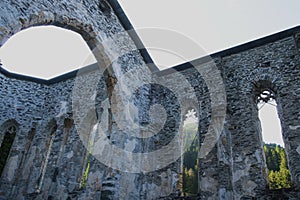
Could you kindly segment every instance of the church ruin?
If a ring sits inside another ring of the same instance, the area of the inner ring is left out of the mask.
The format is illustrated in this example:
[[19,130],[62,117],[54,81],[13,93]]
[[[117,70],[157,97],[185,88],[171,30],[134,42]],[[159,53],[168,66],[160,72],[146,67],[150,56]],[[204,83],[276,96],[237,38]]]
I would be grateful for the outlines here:
[[[0,44],[3,45],[9,37],[23,29],[41,25],[52,25],[75,31],[81,35],[95,55],[97,63],[49,80],[44,80],[12,73],[0,67],[0,93],[2,98],[0,113],[1,174],[0,185],[0,199],[171,199],[181,198],[181,189],[182,121],[189,110],[194,110],[198,120],[198,131],[195,137],[199,137],[198,170],[199,191],[195,199],[297,199],[300,194],[300,80],[300,27],[293,28],[168,69],[161,71],[154,65],[116,0],[57,1],[53,0],[26,1],[22,0],[2,0],[0,4]],[[271,191],[268,186],[268,176],[258,115],[257,102],[263,98],[265,91],[269,91],[269,98],[276,99],[291,176],[292,188],[279,191]]]

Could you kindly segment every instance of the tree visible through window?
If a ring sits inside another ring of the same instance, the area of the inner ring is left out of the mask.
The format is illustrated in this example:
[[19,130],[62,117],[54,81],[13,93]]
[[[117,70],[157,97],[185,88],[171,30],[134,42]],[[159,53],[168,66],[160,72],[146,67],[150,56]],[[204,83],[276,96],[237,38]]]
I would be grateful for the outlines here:
[[197,194],[198,192],[198,139],[197,135],[198,125],[198,119],[196,116],[196,112],[192,109],[193,110],[189,110],[185,117],[183,128],[183,132],[186,136],[186,140],[184,146],[189,143],[191,144],[184,153],[183,156],[183,160],[182,181],[182,188],[183,196],[192,196]]
[[287,188],[291,187],[291,179],[284,147],[284,143],[282,137],[280,121],[278,117],[277,109],[277,105],[275,100],[275,96],[272,90],[266,89],[261,92],[257,99],[258,103],[259,115],[262,127],[262,133],[264,144],[264,150],[266,158],[266,162],[268,170],[269,185],[270,189],[276,189]]
[[275,144],[264,144],[264,149],[266,157],[267,166],[269,171],[268,175],[269,179],[269,183],[270,189],[290,188],[291,187],[290,174],[287,163],[287,161],[284,148],[279,145]]

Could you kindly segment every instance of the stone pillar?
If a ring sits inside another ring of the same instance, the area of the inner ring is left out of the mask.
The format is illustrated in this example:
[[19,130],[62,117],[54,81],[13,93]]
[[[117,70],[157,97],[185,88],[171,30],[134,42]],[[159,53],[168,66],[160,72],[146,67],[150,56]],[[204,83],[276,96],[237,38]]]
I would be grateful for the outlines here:
[[[251,98],[232,95],[229,105],[229,110],[230,116],[229,118],[232,147],[232,161],[233,163],[232,176],[234,195],[236,199],[245,198],[252,198],[256,197],[260,194],[263,194],[265,189],[266,189],[267,183],[265,172],[265,164],[263,156],[263,145],[260,131],[258,115],[256,105]],[[237,102],[235,98],[240,99]]]
[[199,103],[201,104],[200,111],[200,120],[199,118],[200,128],[199,164],[200,196],[201,199],[231,199],[232,195],[231,172],[230,132],[227,131],[224,127],[226,112],[226,97],[223,79],[221,79],[221,72],[213,65],[209,64],[205,66],[201,66],[201,73],[205,78],[205,82],[207,89],[203,88],[203,92],[201,96],[204,100]]
[[[300,189],[300,119],[300,108],[299,99],[300,93],[296,94],[296,91],[292,89],[293,87],[287,88],[282,88],[279,98],[280,104],[278,104],[279,115],[282,126],[282,130],[283,138],[285,145],[288,162],[290,172],[291,172],[292,187],[297,187],[295,188]],[[294,87],[300,86],[296,82]]]

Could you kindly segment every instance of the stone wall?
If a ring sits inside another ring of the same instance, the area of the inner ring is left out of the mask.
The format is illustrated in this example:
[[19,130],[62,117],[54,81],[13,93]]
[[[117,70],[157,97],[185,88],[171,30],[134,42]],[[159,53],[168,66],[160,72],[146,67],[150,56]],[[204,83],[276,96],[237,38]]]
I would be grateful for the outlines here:
[[195,110],[199,120],[197,137],[199,138],[199,193],[196,199],[271,199],[272,195],[268,188],[267,172],[256,99],[263,90],[269,89],[274,92],[282,126],[285,145],[292,177],[293,187],[285,192],[285,198],[296,199],[299,194],[300,177],[299,92],[299,71],[300,63],[298,27],[231,49],[159,72],[155,67],[146,65],[147,58],[135,45],[136,41],[124,31],[131,25],[125,19],[115,1],[33,1],[29,2],[4,0],[0,4],[0,41],[2,45],[8,38],[22,29],[38,25],[55,25],[80,33],[94,53],[98,63],[48,81],[35,79],[10,73],[2,69],[0,75],[0,94],[2,98],[0,113],[0,142],[2,143],[6,129],[11,125],[16,126],[16,135],[0,181],[0,199],[169,199],[180,198],[181,155],[184,151],[181,141],[182,124],[186,112],[191,109]]
[[[119,79],[123,74],[136,67],[145,68],[144,62],[132,39],[127,33],[125,29],[128,25],[115,1],[92,1],[1,1],[0,32],[1,45],[12,35],[23,29],[39,25],[53,25],[79,32],[94,54],[99,64],[87,73],[79,71],[83,76],[77,76],[64,81],[58,78],[48,81],[38,80],[11,74],[7,77],[1,74],[1,93],[5,99],[1,112],[1,122],[4,123],[13,118],[18,124],[18,131],[5,169],[1,181],[1,198],[56,199],[84,199],[113,198],[138,199],[142,189],[143,175],[123,172],[119,170],[106,167],[87,152],[87,147],[94,123],[99,122],[104,116],[103,123],[107,121],[105,132],[115,145],[123,148],[129,137],[121,135],[110,113],[110,103],[121,113],[128,100],[123,93],[124,85],[120,84],[119,93],[112,96],[112,92],[117,80],[128,82],[127,78]],[[143,73],[136,77],[126,77],[136,83],[142,83],[146,80],[151,78],[150,73]],[[86,183],[82,184],[88,166],[89,171]],[[133,183],[128,187],[124,187],[128,182]],[[86,101],[86,97],[91,97],[92,101]],[[158,195],[154,189],[152,196]],[[2,139],[5,130],[1,132]],[[141,148],[140,143],[137,149]],[[79,124],[79,128],[74,125]]]
[[[297,156],[298,159],[289,159],[289,165],[293,177],[297,177],[296,172],[298,167],[296,163],[299,158],[299,154],[297,155],[289,148],[290,143],[299,143],[296,138],[289,140],[291,132],[287,128],[293,120],[291,119],[298,116],[292,111],[297,109],[297,104],[294,104],[295,107],[288,106],[290,102],[293,102],[296,95],[287,94],[284,88],[289,88],[298,87],[297,78],[299,70],[299,53],[293,37],[288,37],[283,39],[252,49],[225,57],[222,60],[226,85],[228,107],[227,118],[225,127],[228,127],[231,140],[232,180],[235,196],[240,197],[250,197],[256,194],[261,194],[267,188],[265,160],[263,154],[262,139],[257,107],[256,96],[260,89],[264,89],[268,88],[274,91],[280,118],[283,129],[284,142],[287,148],[287,154],[292,156]],[[300,185],[297,180],[294,180],[294,186]],[[289,86],[291,83],[293,87]]]

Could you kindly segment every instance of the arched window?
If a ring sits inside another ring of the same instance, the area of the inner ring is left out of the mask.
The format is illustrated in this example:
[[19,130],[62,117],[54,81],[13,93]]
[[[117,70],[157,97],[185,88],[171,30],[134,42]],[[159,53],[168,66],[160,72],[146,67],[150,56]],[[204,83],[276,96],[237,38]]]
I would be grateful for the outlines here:
[[97,129],[97,124],[94,124],[90,133],[89,139],[89,143],[87,148],[87,152],[85,158],[85,162],[84,160],[85,165],[82,173],[82,177],[80,185],[81,188],[84,188],[86,185],[90,168],[91,167],[92,153],[94,145],[95,137]]
[[84,140],[85,145],[84,146],[86,149],[86,153],[83,161],[82,176],[81,174],[80,188],[85,188],[88,178],[89,173],[91,166],[92,157],[92,153],[94,146],[95,139],[97,132],[98,123],[97,122],[97,114],[92,111],[90,111],[84,119],[81,125],[81,127],[84,131],[86,134],[86,136]]
[[17,124],[8,122],[3,125],[3,138],[1,143],[0,152],[0,174],[1,176],[3,171],[9,156],[10,151],[15,138],[17,129]]
[[194,109],[191,109],[186,112],[184,118],[182,130],[184,135],[185,140],[183,144],[185,151],[183,154],[182,165],[182,195],[185,196],[193,196],[197,195],[199,186],[198,179],[198,153],[199,149],[198,132],[198,119],[197,114]]
[[38,182],[36,187],[36,191],[38,192],[41,190],[43,182],[44,182],[44,178],[46,171],[50,155],[51,151],[55,136],[56,136],[57,126],[57,124],[55,120],[51,120],[47,127],[47,131],[48,129],[50,133],[48,136],[47,141],[45,147],[46,145],[46,155],[42,163],[41,169],[40,171],[40,175],[38,179]]
[[257,95],[257,102],[259,117],[261,123],[262,133],[262,138],[264,145],[264,151],[266,159],[266,164],[268,169],[268,173],[269,185],[270,189],[276,189],[287,188],[291,187],[291,180],[290,173],[288,167],[286,153],[284,147],[284,142],[282,136],[282,130],[280,120],[278,116],[276,98],[275,92],[269,87],[261,87]]

